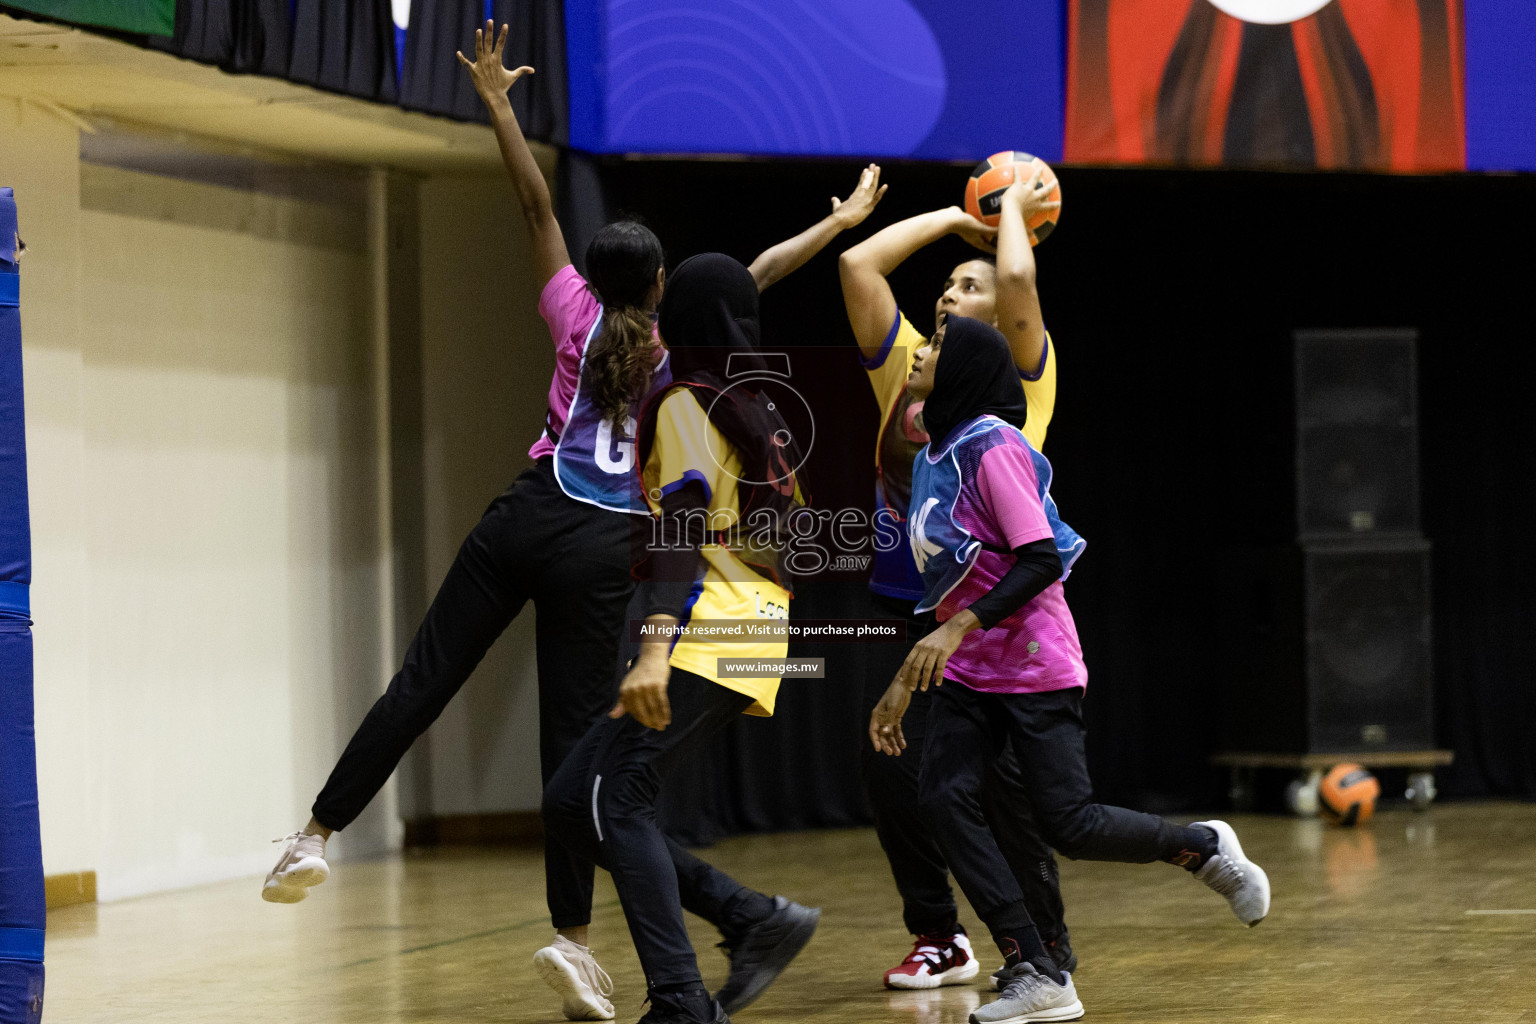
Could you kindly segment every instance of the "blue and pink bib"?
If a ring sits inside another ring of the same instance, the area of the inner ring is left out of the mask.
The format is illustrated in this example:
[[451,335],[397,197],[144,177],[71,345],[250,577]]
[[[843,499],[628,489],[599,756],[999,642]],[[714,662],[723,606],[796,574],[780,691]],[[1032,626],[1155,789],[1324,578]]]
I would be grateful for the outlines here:
[[1029,444],[1020,430],[992,415],[981,416],[958,429],[955,437],[940,453],[931,453],[932,445],[925,446],[914,462],[908,535],[913,556],[923,581],[924,593],[915,610],[919,612],[932,611],[969,574],[984,545],[958,522],[954,513],[963,488],[974,481],[983,455],[998,445],[1017,445],[1027,450],[1038,481],[1038,493],[1052,530],[1063,567],[1062,580],[1066,579],[1087,542],[1061,520],[1049,490],[1053,473],[1049,461]]
[[[563,492],[573,499],[614,511],[649,516],[650,510],[638,484],[636,468],[636,433],[641,400],[633,401],[622,425],[612,423],[591,403],[586,358],[604,323],[601,307],[583,344],[578,384],[554,451],[554,474]],[[653,371],[648,398],[671,385],[671,373],[668,355],[664,354]]]

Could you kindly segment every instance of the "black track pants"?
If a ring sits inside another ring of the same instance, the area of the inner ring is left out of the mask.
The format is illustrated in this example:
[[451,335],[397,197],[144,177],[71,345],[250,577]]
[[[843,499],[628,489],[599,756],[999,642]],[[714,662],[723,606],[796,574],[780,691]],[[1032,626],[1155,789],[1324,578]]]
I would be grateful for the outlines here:
[[[918,803],[918,780],[927,741],[929,704],[933,691],[916,691],[902,725],[908,748],[898,758],[875,751],[867,738],[868,717],[912,648],[929,627],[929,616],[913,613],[914,603],[872,594],[871,617],[907,620],[906,644],[870,644],[867,658],[864,717],[861,732],[863,777],[876,822],[876,831],[903,900],[905,926],[915,935],[951,930],[957,922],[957,909],[943,852]],[[1056,860],[1036,825],[1030,795],[1010,750],[993,763],[978,798],[983,812],[1003,842],[1002,847],[1030,913],[1047,944],[1067,936]]]
[[1070,858],[1141,863],[1170,859],[1183,847],[1198,848],[1204,840],[1199,833],[1152,815],[1093,802],[1085,755],[1085,730],[1081,716],[1082,688],[1023,694],[982,693],[947,678],[942,686],[932,690],[924,760],[919,781],[919,806],[963,891],[994,934],[1032,924],[1033,907],[1028,906],[1002,845],[1016,840],[991,826],[979,799],[993,764],[1011,743],[1045,842]]
[[[463,543],[407,652],[402,666],[353,736],[312,808],[315,818],[328,828],[346,828],[378,792],[412,743],[435,721],[498,637],[529,600],[535,603],[542,782],[547,783],[573,746],[616,701],[615,665],[626,606],[634,586],[629,573],[631,528],[638,517],[605,510],[566,497],[555,480],[550,459],[542,459],[495,499]],[[590,919],[593,877],[592,865],[554,842],[545,842],[547,900],[556,928],[587,924]]]
[[699,967],[682,917],[685,908],[731,934],[752,922],[732,919],[737,906],[763,905],[763,898],[675,844],[659,830],[655,807],[668,773],[750,706],[752,699],[689,672],[672,669],[668,690],[672,719],[663,731],[648,729],[629,716],[598,721],[580,741],[544,791],[543,815],[546,827],[568,847],[610,872],[650,987],[700,982]]

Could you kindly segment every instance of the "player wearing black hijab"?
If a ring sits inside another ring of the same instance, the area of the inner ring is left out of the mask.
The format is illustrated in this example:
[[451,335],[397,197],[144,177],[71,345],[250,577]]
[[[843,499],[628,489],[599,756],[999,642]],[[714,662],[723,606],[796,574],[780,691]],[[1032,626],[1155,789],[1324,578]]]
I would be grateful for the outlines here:
[[1252,927],[1268,913],[1271,892],[1265,872],[1246,858],[1231,826],[1217,820],[1181,826],[1156,816],[1094,802],[1086,764],[1082,704],[1088,673],[1062,583],[1085,544],[1062,520],[1050,492],[1052,468],[1020,431],[1026,404],[1006,375],[1012,361],[1004,335],[981,321],[953,316],[916,355],[908,392],[922,399],[930,441],[915,459],[909,534],[925,593],[916,610],[933,612],[938,625],[917,643],[871,717],[869,735],[874,748],[898,756],[905,746],[900,724],[912,691],[936,687],[929,712],[926,745],[918,783],[918,804],[957,880],[1006,959],[999,1000],[971,1014],[971,1024],[1074,1020],[1084,1013],[1070,975],[1053,960],[1030,914],[997,833],[976,799],[1005,744],[1010,744],[1028,783],[1043,837],[1071,858],[1141,863],[1163,861],[1183,867],[1227,899],[1238,920]]

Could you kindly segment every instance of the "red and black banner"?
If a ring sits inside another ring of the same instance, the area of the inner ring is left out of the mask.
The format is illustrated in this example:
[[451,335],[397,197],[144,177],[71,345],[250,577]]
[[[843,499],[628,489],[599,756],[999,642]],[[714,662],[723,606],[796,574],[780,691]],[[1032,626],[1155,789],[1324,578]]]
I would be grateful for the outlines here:
[[[1071,162],[1273,166],[1417,171],[1457,170],[1465,167],[1462,0],[1109,0],[1070,0],[1064,157]],[[1285,10],[1306,15],[1283,21]]]

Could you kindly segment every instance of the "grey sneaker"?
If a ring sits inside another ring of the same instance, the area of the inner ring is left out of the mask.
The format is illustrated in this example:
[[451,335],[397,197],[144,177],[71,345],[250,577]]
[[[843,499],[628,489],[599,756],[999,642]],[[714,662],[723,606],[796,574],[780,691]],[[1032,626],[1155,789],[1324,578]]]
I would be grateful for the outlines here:
[[1026,961],[1011,968],[998,999],[974,1011],[969,1018],[970,1024],[1024,1024],[1028,1022],[1076,1021],[1084,1015],[1084,1009],[1078,998],[1070,974],[1063,974],[1065,984],[1059,984],[1039,973],[1033,964]]
[[261,895],[265,901],[280,903],[296,903],[306,898],[308,889],[328,879],[329,871],[325,858],[325,839],[321,836],[297,832],[276,841],[289,843],[277,864],[266,878]]
[[1214,820],[1194,823],[1210,829],[1217,835],[1218,851],[1195,874],[1196,878],[1227,899],[1233,912],[1241,922],[1250,927],[1257,925],[1268,913],[1270,905],[1270,883],[1264,870],[1246,858],[1234,830],[1225,821]]
[[[1045,942],[1046,947],[1059,971],[1068,974],[1076,973],[1078,966],[1078,957],[1072,949],[1066,931],[1056,940]],[[1011,970],[1005,963],[995,970],[990,977],[989,987],[996,992],[1005,984]]]

